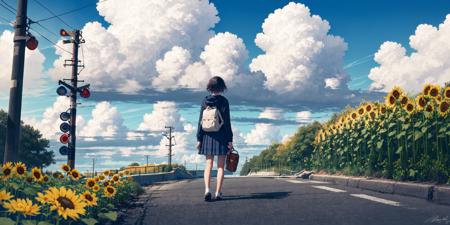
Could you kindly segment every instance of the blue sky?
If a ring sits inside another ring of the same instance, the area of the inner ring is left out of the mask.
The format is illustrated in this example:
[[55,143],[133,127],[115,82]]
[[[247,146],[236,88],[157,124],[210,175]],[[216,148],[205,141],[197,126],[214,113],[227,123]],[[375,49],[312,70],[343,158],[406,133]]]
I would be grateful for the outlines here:
[[[212,1],[208,4],[186,3],[181,13],[191,13],[197,22],[193,24],[172,18],[159,12],[172,7],[168,4],[162,9],[151,4],[159,1],[149,1],[148,9],[130,8],[121,10],[114,6],[120,1],[107,0],[99,11],[94,5],[61,18],[73,27],[83,28],[86,40],[86,69],[80,76],[92,84],[94,98],[83,101],[79,111],[87,125],[86,132],[112,129],[112,133],[99,134],[95,143],[81,139],[77,163],[82,170],[87,169],[91,158],[96,157],[99,161],[100,169],[122,166],[135,161],[142,163],[143,155],[150,154],[153,162],[163,162],[167,159],[162,155],[160,131],[152,125],[145,125],[145,117],[158,120],[159,116],[175,118],[166,121],[180,126],[180,146],[178,162],[187,161],[188,167],[200,162],[192,148],[195,142],[190,125],[196,126],[200,99],[207,94],[190,81],[188,68],[197,62],[211,71],[226,71],[221,66],[225,62],[235,66],[230,74],[231,91],[225,94],[230,97],[236,144],[242,151],[243,158],[257,154],[272,141],[280,141],[292,134],[305,121],[324,120],[347,104],[355,105],[362,99],[380,99],[380,94],[368,89],[374,81],[368,77],[371,68],[378,67],[387,72],[373,74],[379,76],[386,76],[393,70],[374,61],[374,55],[386,41],[393,41],[405,48],[407,56],[417,50],[408,45],[419,24],[429,24],[436,27],[443,23],[450,10],[450,4],[445,0],[437,0],[432,3],[417,0],[413,1],[292,1],[300,4],[287,6],[291,1],[272,0]],[[60,109],[55,104],[56,78],[70,75],[57,65],[65,56],[55,51],[54,45],[36,34],[40,42],[39,51],[44,58],[36,61],[42,64],[42,69],[32,68],[32,79],[43,83],[36,89],[25,89],[23,103],[23,119],[43,129],[52,141],[51,149],[57,151],[60,145],[55,140],[58,134],[50,131],[58,122],[46,121],[46,116]],[[268,49],[285,49],[277,35],[285,31],[286,43],[296,44],[312,36],[318,40],[314,43],[323,43],[331,52],[308,55],[312,48],[305,47],[289,53],[267,51],[254,41],[259,32],[269,44]],[[96,65],[113,60],[134,57],[131,53],[142,54],[132,45],[134,32],[136,37],[142,35],[143,56],[148,58],[131,66],[115,73]],[[82,6],[97,3],[91,0],[77,1],[39,0],[55,13],[62,13]],[[157,77],[167,82],[165,75],[174,73],[166,68],[181,66],[183,71],[174,82],[175,86],[192,88],[187,90],[155,90],[161,88],[156,81],[144,83]],[[59,28],[66,26],[56,19],[41,22],[51,33],[36,25],[31,26],[55,43],[60,39],[57,35]],[[281,57],[289,58],[313,72],[305,75],[284,64],[265,65]],[[49,12],[30,0],[28,9],[30,18],[37,20],[51,16]],[[12,20],[15,16],[0,6],[0,36],[12,28],[4,20]],[[120,82],[136,79],[132,76],[140,77],[135,80],[141,87],[129,84],[126,89],[133,89],[132,93],[121,91],[121,87],[107,86],[108,80],[116,79]],[[95,51],[106,51],[103,42],[96,42],[103,34],[107,34],[102,41],[107,42],[117,42],[120,48],[99,56],[91,55]],[[306,83],[323,79],[325,87],[319,86],[314,89],[324,93],[311,99]],[[142,141],[129,141],[127,135],[144,129],[155,136],[144,137]],[[281,9],[270,28],[263,30],[262,25],[266,18],[277,9]],[[272,71],[284,67],[294,78],[286,78],[279,84],[280,73]],[[0,108],[6,110],[8,102],[7,91],[1,90],[0,95]],[[153,21],[170,21],[153,36],[151,31],[156,25]],[[101,122],[91,113],[95,109],[102,113],[111,115]],[[172,105],[154,105],[157,100],[168,100],[175,103],[176,108],[170,112]],[[185,59],[189,62],[182,65],[174,64],[167,52],[171,52],[177,60]],[[275,25],[285,17],[295,31],[282,28],[283,24]],[[135,29],[128,29],[130,21],[141,23],[142,34]],[[302,53],[316,61],[308,65],[302,58]],[[312,25],[311,34],[295,29]],[[337,43],[327,40],[331,35],[340,37],[342,41]],[[436,81],[450,80],[449,75],[443,72]],[[424,75],[414,80],[429,81],[434,80]],[[252,76],[251,86],[241,74]],[[331,29],[323,31],[320,26],[324,26],[327,20]],[[389,86],[388,78],[375,81]],[[259,63],[252,61],[259,56],[267,57]],[[8,77],[0,74],[1,82],[8,82]],[[158,59],[167,67],[156,67]],[[316,15],[321,17],[320,21],[309,20]],[[114,136],[115,141],[105,140],[108,135]],[[100,25],[84,25],[97,20]],[[305,7],[310,9],[310,14],[303,15]],[[17,1],[5,0],[15,7]],[[0,56],[0,65],[8,65]],[[409,86],[406,80],[397,85]],[[129,1],[137,6],[145,3]],[[98,105],[104,100],[110,105]],[[105,31],[110,25],[111,20],[113,29]],[[423,48],[422,53],[434,48]],[[301,37],[297,41],[290,35]],[[59,160],[65,159],[56,152]],[[231,53],[222,57],[221,52]],[[97,149],[102,149],[100,153],[96,156]],[[214,19],[214,8],[218,13]],[[174,45],[182,48],[174,50]],[[166,28],[171,31],[164,34]],[[444,37],[449,34],[441,32]],[[104,15],[111,17],[105,20]],[[9,68],[1,68],[6,72]],[[291,81],[298,78],[298,82]]]

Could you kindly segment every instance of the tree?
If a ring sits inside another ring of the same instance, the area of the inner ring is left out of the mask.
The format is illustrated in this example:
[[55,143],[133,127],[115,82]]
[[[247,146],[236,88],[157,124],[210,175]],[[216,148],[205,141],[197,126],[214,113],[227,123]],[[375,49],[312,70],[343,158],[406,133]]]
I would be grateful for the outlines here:
[[139,163],[135,162],[130,164],[128,165],[130,166],[139,166]]
[[[29,167],[45,167],[55,163],[53,151],[48,151],[49,145],[49,140],[45,139],[42,135],[39,130],[36,129],[29,125],[25,125],[22,121],[21,128],[21,133],[19,151],[19,156],[18,160],[25,163]],[[0,156],[3,160],[5,150],[7,115],[6,111],[0,110]]]

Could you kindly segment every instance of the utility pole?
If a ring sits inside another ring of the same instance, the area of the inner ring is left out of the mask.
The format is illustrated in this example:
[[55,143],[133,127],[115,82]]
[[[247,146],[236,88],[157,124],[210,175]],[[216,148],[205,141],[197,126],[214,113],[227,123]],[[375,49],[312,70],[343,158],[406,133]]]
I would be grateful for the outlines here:
[[172,158],[172,147],[175,145],[172,143],[172,139],[175,137],[172,134],[172,130],[175,128],[171,126],[165,126],[165,128],[169,130],[168,133],[166,131],[163,135],[169,140],[169,144],[165,146],[167,146],[169,147],[168,160],[168,164],[169,168],[171,168]]
[[14,39],[14,49],[12,71],[10,85],[10,93],[7,126],[7,130],[5,148],[3,163],[17,161],[19,149],[20,138],[20,134],[22,98],[23,86],[24,63],[27,29],[27,0],[18,0]]
[[[67,158],[67,163],[71,168],[75,168],[75,161],[76,139],[76,126],[77,104],[77,95],[79,92],[81,97],[86,98],[90,97],[89,84],[78,87],[78,82],[85,82],[78,79],[78,67],[84,67],[84,65],[79,65],[80,61],[78,58],[78,53],[79,45],[85,42],[81,34],[81,30],[67,31],[61,28],[60,33],[61,36],[70,36],[70,40],[63,40],[63,43],[66,44],[72,43],[73,45],[72,58],[68,60],[65,60],[64,66],[71,66],[72,70],[71,79],[65,79],[63,81],[59,80],[59,85],[63,85],[60,88],[64,89],[64,87],[70,90],[70,107],[68,111],[70,112],[70,118],[69,137],[67,134],[63,134],[68,140],[70,137],[70,142],[63,142],[63,144],[68,143]],[[65,91],[60,92],[58,89],[58,94],[62,95],[66,95]],[[66,80],[70,80],[70,84],[66,83]]]
[[95,158],[93,158],[92,161],[92,177],[96,176],[95,175]]
[[148,161],[149,157],[150,156],[146,155],[146,160],[145,173],[147,174]]

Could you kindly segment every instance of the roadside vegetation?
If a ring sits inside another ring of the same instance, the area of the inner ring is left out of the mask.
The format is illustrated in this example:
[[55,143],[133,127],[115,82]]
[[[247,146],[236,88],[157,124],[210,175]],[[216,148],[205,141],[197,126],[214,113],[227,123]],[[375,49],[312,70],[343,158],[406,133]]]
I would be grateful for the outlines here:
[[0,176],[0,224],[5,225],[21,224],[25,225],[72,224],[85,224],[89,225],[110,223],[117,219],[117,213],[118,209],[124,201],[141,192],[141,188],[129,175],[129,171],[123,171],[116,173],[108,170],[94,177],[85,177],[75,169],[71,169],[68,165],[64,164],[61,166],[61,170],[53,173],[44,173],[39,167],[27,168],[26,164],[19,162],[17,163],[7,163],[2,166],[2,172]]
[[450,86],[443,87],[436,85],[426,84],[420,94],[413,97],[398,87],[393,88],[387,95],[384,102],[362,102],[357,108],[348,107],[341,112],[336,114],[328,121],[322,124],[317,122],[299,128],[296,134],[288,141],[282,144],[273,144],[246,163],[241,171],[241,175],[267,168],[282,171],[299,171],[303,169],[350,175],[382,177],[397,180],[430,181],[441,183],[450,183]]

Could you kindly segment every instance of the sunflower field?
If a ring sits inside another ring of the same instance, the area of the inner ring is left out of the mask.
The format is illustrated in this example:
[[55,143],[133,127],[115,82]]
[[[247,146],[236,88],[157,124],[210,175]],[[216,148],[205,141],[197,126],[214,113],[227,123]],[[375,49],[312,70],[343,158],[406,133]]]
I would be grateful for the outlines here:
[[106,171],[94,177],[85,177],[75,169],[71,169],[68,165],[61,165],[61,171],[50,173],[44,173],[40,168],[35,167],[28,171],[25,164],[19,162],[15,163],[7,163],[2,166],[2,172],[0,178],[0,224],[5,225],[21,224],[26,225],[71,224],[88,224],[86,225],[103,224],[117,220],[117,208],[124,200],[129,198],[140,191],[139,185],[132,180],[127,171],[115,173],[111,171]]
[[441,183],[449,182],[450,172],[450,86],[442,87],[438,85],[426,84],[421,93],[416,96],[409,95],[399,87],[394,87],[387,95],[384,103],[376,102],[364,102],[355,108],[349,107],[322,125],[321,129],[317,132],[314,142],[314,149],[311,155],[314,169],[332,171],[343,171],[353,175],[366,175],[406,180],[433,181]]

